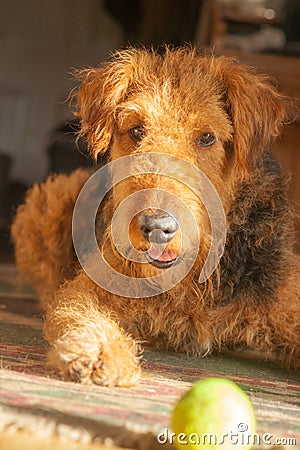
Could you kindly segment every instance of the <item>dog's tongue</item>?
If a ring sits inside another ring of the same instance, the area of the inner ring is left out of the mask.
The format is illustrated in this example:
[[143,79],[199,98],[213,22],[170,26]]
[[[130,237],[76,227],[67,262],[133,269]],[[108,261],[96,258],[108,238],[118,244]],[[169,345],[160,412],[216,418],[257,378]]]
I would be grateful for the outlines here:
[[168,262],[173,260],[176,259],[176,254],[174,251],[170,250],[171,251],[163,250],[162,252],[162,250],[158,248],[153,247],[148,250],[148,255],[154,260],[160,261],[163,262]]

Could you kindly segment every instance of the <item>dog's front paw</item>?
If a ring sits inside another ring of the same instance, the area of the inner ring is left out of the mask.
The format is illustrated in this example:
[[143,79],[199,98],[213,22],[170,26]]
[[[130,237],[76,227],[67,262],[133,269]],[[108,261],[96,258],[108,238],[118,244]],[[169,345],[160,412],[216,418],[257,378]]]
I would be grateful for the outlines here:
[[120,330],[112,335],[106,336],[93,325],[85,330],[73,330],[68,332],[60,338],[55,341],[52,348],[49,353],[49,361],[52,367],[59,370],[65,380],[70,380],[86,384],[94,384],[106,386],[121,386],[126,387],[134,385],[139,379],[141,372],[139,361],[139,347],[133,340]]

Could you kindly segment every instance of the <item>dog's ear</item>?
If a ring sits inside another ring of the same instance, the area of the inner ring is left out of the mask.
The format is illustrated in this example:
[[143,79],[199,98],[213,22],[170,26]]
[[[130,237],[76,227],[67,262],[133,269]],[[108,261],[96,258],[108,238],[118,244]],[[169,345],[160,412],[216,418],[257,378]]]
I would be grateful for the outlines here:
[[136,55],[134,51],[122,52],[114,55],[112,61],[106,62],[97,68],[90,68],[82,70],[74,71],[73,75],[79,82],[79,87],[72,92],[70,97],[76,109],[75,115],[80,119],[80,127],[79,136],[86,139],[91,153],[96,160],[98,154],[103,154],[109,149],[115,125],[115,112],[117,105],[125,99],[127,91],[133,80]]
[[274,139],[279,135],[286,116],[285,103],[284,97],[277,91],[269,77],[258,73],[252,68],[238,64],[235,60],[225,57],[221,57],[216,60],[224,91],[223,95],[226,109],[229,114],[233,124],[235,161],[238,168],[242,175],[247,175],[256,162]]

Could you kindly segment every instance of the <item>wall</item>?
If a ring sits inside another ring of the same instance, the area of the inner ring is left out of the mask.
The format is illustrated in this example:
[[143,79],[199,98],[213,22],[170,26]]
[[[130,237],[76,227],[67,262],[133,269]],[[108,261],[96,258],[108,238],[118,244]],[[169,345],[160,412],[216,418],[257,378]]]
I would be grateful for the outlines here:
[[95,65],[108,56],[109,51],[121,46],[123,38],[120,28],[103,9],[99,0],[25,0],[12,0],[1,4],[0,42],[0,59],[1,63],[0,80],[0,151],[8,154],[14,158],[12,177],[28,183],[43,179],[46,173],[48,163],[46,150],[49,134],[56,125],[69,117],[68,104],[62,104],[72,86],[68,73],[72,67],[83,67],[87,65]]

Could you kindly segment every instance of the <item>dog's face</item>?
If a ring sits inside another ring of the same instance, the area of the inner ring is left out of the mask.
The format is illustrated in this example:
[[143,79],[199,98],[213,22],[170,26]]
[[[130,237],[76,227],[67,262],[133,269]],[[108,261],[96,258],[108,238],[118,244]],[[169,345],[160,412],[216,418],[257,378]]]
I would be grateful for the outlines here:
[[[184,160],[206,175],[215,188],[226,212],[230,205],[235,184],[248,176],[270,142],[278,134],[284,118],[284,109],[279,95],[265,77],[224,57],[217,58],[197,55],[192,49],[167,50],[163,56],[151,51],[131,49],[115,55],[113,60],[96,69],[83,70],[79,75],[82,83],[76,94],[82,128],[81,134],[87,138],[91,151],[95,157],[109,150],[111,162],[130,155],[144,154],[142,169],[139,174],[114,183],[113,192],[114,209],[127,199],[127,206],[123,210],[123,218],[116,230],[118,242],[123,241],[122,233],[129,232],[130,240],[135,249],[144,252],[149,263],[160,270],[177,263],[182,252],[182,232],[189,236],[187,245],[193,247],[196,236],[190,228],[191,222],[187,209],[192,213],[200,233],[200,252],[204,261],[210,246],[211,226],[205,203],[206,188],[202,187],[201,196],[193,189],[194,178],[190,183],[183,182],[189,178],[189,166],[180,161]],[[149,155],[153,153],[168,155],[154,160]],[[174,168],[170,177],[165,169],[170,165]],[[123,179],[113,170],[112,178]],[[139,165],[134,159],[128,164]],[[119,169],[131,171],[129,166]],[[140,196],[131,196],[139,191]]]

